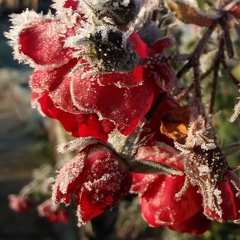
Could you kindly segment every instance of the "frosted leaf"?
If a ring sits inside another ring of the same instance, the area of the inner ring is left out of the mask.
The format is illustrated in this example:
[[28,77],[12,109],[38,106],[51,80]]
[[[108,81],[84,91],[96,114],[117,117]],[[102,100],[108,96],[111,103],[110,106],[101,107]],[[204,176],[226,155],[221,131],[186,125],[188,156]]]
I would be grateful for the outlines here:
[[[219,189],[211,187],[211,183],[207,182],[206,183],[207,188],[205,189],[205,193],[203,195],[204,206],[204,210],[206,210],[208,208],[216,214],[217,214],[220,219],[222,218],[223,213],[223,209],[221,208],[221,204],[223,200],[222,201],[221,192]],[[209,215],[207,214],[206,214],[207,216]]]
[[50,190],[51,192],[51,187],[54,181],[55,173],[55,172],[52,166],[48,164],[42,164],[38,169],[34,169],[32,173],[32,180],[26,185],[21,189],[20,194],[22,196],[28,198],[28,195],[29,196],[36,193],[36,192],[42,194],[49,194]]
[[74,140],[64,143],[61,144],[57,146],[57,151],[61,153],[65,153],[71,151],[76,150],[76,148],[79,152],[81,151],[88,146],[91,145],[98,143],[102,143],[102,141],[96,138],[90,137],[85,137],[83,138],[78,138]]
[[140,135],[144,130],[144,123],[140,123],[130,135],[126,136],[122,134],[116,129],[109,134],[108,141],[109,145],[116,150],[116,152],[125,159],[129,160],[130,159],[134,156],[137,151],[137,149],[141,146],[142,142],[139,142]]
[[87,60],[90,66],[97,70],[100,75],[100,73],[117,72],[128,72],[132,70],[137,67],[139,62],[139,58],[137,54],[132,50],[131,45],[129,39],[123,39],[124,34],[117,27],[105,25],[99,26],[95,26],[91,24],[85,25],[84,28],[78,29],[77,35],[67,38],[64,46],[77,49],[79,53],[83,58]]
[[204,26],[207,27],[211,25],[214,19],[216,19],[220,17],[220,13],[212,11],[214,13],[211,13],[211,9],[207,11],[204,11],[200,9],[196,0],[167,0],[167,2],[171,10],[176,12],[178,18],[184,22],[187,23],[192,23],[200,26]]
[[133,173],[146,173],[155,174],[153,173],[161,174],[166,172],[175,175],[179,175],[181,176],[185,174],[181,171],[174,169],[174,168],[162,163],[157,162],[149,160],[131,160],[130,163],[131,168]]

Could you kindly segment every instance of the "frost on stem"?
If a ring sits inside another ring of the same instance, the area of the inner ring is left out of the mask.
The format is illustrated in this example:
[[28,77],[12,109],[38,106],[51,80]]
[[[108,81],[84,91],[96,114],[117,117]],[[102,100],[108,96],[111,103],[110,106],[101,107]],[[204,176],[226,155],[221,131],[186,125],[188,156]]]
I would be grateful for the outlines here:
[[130,35],[132,32],[141,30],[143,27],[149,25],[151,22],[152,15],[154,10],[159,9],[159,0],[139,0],[139,10],[132,22],[129,24],[127,33]]

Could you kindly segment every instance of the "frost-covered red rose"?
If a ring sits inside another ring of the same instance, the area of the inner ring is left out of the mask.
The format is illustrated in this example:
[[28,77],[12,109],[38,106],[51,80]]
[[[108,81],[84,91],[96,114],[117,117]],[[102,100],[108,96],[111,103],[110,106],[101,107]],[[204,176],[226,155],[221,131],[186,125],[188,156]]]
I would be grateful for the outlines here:
[[84,17],[82,6],[85,4],[77,4],[81,1],[57,1],[54,5],[57,11],[56,15],[49,14],[44,16],[29,10],[12,18],[13,26],[7,35],[14,49],[14,57],[20,61],[31,65],[34,69],[30,82],[32,93],[32,104],[49,117],[58,119],[67,131],[76,136],[94,136],[106,141],[108,134],[115,128],[125,135],[129,135],[147,112],[154,100],[161,91],[169,91],[174,86],[175,74],[171,67],[166,63],[147,61],[145,65],[140,64],[140,59],[153,56],[157,53],[161,53],[173,44],[172,39],[166,37],[157,41],[149,48],[135,32],[129,36],[118,29],[109,25],[96,27],[92,25],[89,18]]
[[101,144],[96,144],[90,145],[82,150],[72,159],[67,162],[61,169],[56,179],[56,181],[53,187],[53,194],[52,198],[54,203],[63,202],[67,204],[71,201],[71,195],[73,195],[77,206],[77,214],[80,225],[84,224],[105,211],[106,210],[111,208],[120,201],[128,194],[132,181],[132,176],[131,172],[123,166],[119,164],[119,157],[113,152]]
[[[198,192],[198,186],[189,186],[183,194],[178,197],[177,195],[183,187],[185,179],[185,175],[181,176],[166,174],[133,174],[133,183],[131,189],[132,192],[139,194],[142,214],[144,219],[152,226],[155,227],[165,226],[179,232],[186,232],[199,235],[206,231],[210,225],[210,221],[203,215],[202,196]],[[156,147],[142,147],[140,148],[136,157],[140,159],[152,160],[166,164],[176,169],[183,170],[183,163],[181,158],[174,149],[163,149],[165,148],[155,146]]]

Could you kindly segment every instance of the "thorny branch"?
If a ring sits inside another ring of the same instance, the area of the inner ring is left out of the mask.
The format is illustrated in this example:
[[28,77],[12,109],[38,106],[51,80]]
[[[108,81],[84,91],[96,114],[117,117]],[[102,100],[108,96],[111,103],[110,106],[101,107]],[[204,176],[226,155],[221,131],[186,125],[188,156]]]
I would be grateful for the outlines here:
[[178,72],[177,74],[177,78],[180,79],[194,66],[197,64],[204,49],[208,41],[216,27],[218,23],[218,21],[214,21],[212,25],[207,29],[202,38],[201,38],[193,52],[189,56],[187,64],[182,67]]

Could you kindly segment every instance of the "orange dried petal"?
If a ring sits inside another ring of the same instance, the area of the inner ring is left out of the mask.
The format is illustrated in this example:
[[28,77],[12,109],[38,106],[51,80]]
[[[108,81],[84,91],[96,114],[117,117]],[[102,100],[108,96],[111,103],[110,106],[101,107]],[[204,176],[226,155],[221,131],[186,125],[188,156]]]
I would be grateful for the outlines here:
[[180,107],[173,110],[169,112],[163,117],[162,116],[161,122],[160,131],[167,136],[175,141],[182,142],[187,136],[188,127],[189,123],[189,108],[187,104],[186,106]]

